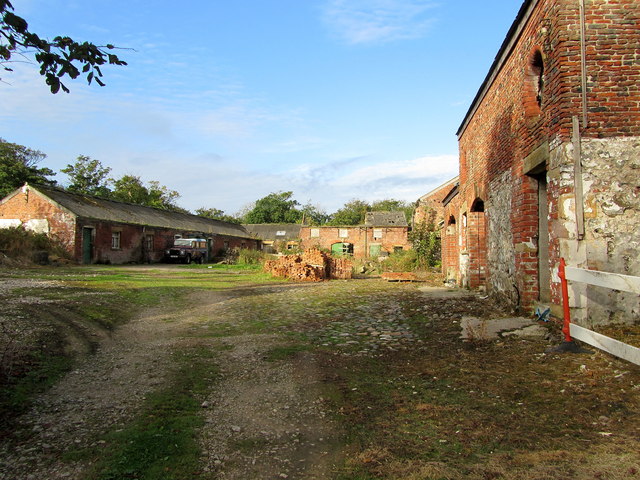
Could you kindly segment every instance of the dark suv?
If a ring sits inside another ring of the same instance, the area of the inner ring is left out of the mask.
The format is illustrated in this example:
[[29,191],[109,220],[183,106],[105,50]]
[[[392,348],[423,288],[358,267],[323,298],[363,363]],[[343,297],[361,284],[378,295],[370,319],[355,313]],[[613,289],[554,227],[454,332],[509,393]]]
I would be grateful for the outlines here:
[[189,264],[193,261],[201,264],[207,261],[208,257],[208,247],[206,239],[196,238],[179,238],[174,241],[174,245],[165,251],[165,262],[177,262]]

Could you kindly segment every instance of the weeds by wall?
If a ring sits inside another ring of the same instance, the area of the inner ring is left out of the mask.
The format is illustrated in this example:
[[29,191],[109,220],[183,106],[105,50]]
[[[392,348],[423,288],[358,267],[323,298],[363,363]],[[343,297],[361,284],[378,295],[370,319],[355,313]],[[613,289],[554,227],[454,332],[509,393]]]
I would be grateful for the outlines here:
[[4,229],[0,229],[0,264],[11,264],[13,261],[19,263],[48,263],[49,259],[53,258],[69,260],[69,254],[58,240],[50,237],[43,233],[36,233],[26,230],[22,226]]

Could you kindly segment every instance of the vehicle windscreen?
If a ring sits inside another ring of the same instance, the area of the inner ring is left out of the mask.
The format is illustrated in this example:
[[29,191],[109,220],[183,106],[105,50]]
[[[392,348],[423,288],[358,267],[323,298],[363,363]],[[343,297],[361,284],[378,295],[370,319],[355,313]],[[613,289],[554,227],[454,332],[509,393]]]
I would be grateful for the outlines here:
[[174,242],[174,246],[191,246],[191,243],[192,241],[188,239],[176,239]]

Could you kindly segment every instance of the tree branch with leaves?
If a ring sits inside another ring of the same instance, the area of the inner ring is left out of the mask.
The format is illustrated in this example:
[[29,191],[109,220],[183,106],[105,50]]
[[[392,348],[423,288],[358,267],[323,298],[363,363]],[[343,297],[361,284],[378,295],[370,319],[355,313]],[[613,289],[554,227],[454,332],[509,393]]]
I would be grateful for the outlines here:
[[58,93],[61,89],[68,94],[69,90],[61,80],[66,77],[75,79],[81,75],[86,75],[86,79],[89,85],[94,81],[101,86],[105,85],[101,79],[103,75],[101,67],[106,64],[111,65],[123,66],[128,64],[112,52],[116,47],[110,44],[99,46],[89,42],[77,42],[67,36],[57,36],[51,41],[43,39],[35,33],[30,31],[27,21],[13,12],[14,8],[9,0],[0,0],[0,65],[7,73],[13,70],[7,65],[14,61],[15,56],[21,56],[25,57],[32,54],[40,67],[40,73],[53,94]]

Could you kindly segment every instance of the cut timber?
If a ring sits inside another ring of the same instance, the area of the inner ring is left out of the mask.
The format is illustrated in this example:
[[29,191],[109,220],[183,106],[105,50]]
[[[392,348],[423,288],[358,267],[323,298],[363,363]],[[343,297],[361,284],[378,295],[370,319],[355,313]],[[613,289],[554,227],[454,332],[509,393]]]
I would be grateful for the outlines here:
[[640,277],[582,269],[573,267],[566,267],[566,278],[569,280],[585,283],[592,285],[628,292],[636,293],[640,294]]
[[640,365],[640,348],[629,345],[601,334],[592,331],[574,324],[570,324],[570,333],[572,337],[609,353],[617,357],[621,358],[637,365]]
[[385,272],[380,276],[385,280],[391,282],[399,281],[400,282],[414,282],[418,280],[415,274],[410,272]]

